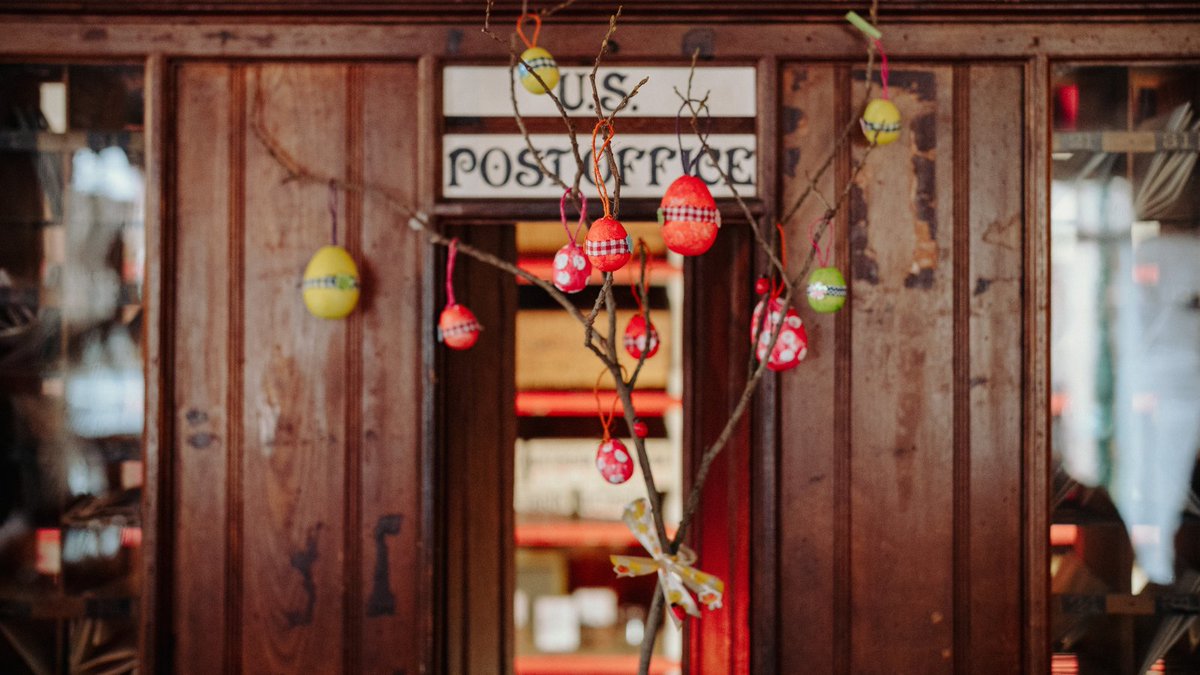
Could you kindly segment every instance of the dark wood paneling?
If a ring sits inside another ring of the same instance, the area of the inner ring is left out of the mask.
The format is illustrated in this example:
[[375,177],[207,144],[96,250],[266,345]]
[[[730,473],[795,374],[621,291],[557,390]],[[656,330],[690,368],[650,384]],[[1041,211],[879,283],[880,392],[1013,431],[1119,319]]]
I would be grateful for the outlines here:
[[[1021,553],[1022,526],[1021,501],[1022,466],[1018,450],[1021,446],[1022,343],[1022,288],[1023,162],[1015,141],[1023,136],[1023,114],[1018,102],[1023,100],[1023,69],[1018,65],[996,66],[973,65],[965,69],[970,81],[955,84],[965,91],[966,114],[959,118],[967,124],[969,143],[967,173],[969,268],[960,270],[957,280],[967,295],[967,316],[956,315],[958,335],[966,318],[969,353],[967,372],[957,373],[958,391],[967,390],[969,467],[964,478],[968,484],[969,508],[960,527],[967,533],[966,556],[958,573],[968,575],[965,600],[959,606],[969,610],[965,644],[957,645],[969,655],[960,664],[959,672],[1007,674],[1020,671],[1022,602]],[[995,106],[997,101],[1012,101],[1014,105]]]
[[[836,552],[840,495],[847,495],[848,486],[839,480],[838,463],[846,454],[838,434],[839,422],[848,412],[835,393],[838,365],[848,352],[835,328],[842,315],[821,315],[804,310],[805,300],[798,298],[810,341],[807,362],[779,377],[781,451],[779,461],[779,666],[780,672],[837,672],[835,665],[842,662],[835,653],[838,613],[847,609],[835,597],[839,574],[835,566],[842,557]],[[780,167],[783,185],[780,202],[789,209],[833,148],[842,124],[835,117],[836,66],[791,64],[782,68]],[[788,267],[799,270],[811,249],[806,227],[825,210],[816,197],[811,197],[788,225]],[[818,183],[823,194],[833,198],[834,174],[829,170]],[[838,253],[847,250],[844,238],[833,243]],[[788,514],[806,514],[801,519]]]
[[186,673],[241,672],[416,672],[427,659],[429,593],[413,577],[424,569],[422,350],[422,243],[379,196],[355,192],[339,195],[340,238],[359,262],[366,289],[359,309],[344,321],[321,321],[306,313],[297,283],[311,253],[330,240],[327,187],[307,181],[291,181],[250,130],[257,110],[278,142],[315,172],[378,185],[405,199],[415,192],[417,130],[403,121],[413,116],[414,65],[281,64],[255,65],[192,63],[179,67],[176,190],[175,398],[177,518],[173,587],[176,671]]
[[229,620],[225,613],[227,532],[227,458],[240,434],[229,425],[229,291],[240,284],[240,271],[230,267],[231,161],[238,135],[231,134],[234,73],[230,65],[198,64],[177,70],[177,95],[175,184],[189,187],[174,194],[175,241],[174,362],[174,409],[175,542],[173,579],[184,581],[174,585],[175,672],[212,673],[222,672]]

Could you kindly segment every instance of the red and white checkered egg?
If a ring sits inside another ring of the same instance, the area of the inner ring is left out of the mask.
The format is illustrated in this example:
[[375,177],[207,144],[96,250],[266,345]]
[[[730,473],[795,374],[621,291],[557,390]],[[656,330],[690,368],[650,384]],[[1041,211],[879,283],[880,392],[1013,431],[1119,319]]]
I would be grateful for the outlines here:
[[471,348],[477,341],[482,328],[473,313],[463,305],[455,304],[445,307],[440,316],[438,324],[439,340],[443,341],[449,348],[457,350],[465,350]]
[[646,351],[646,358],[654,357],[660,345],[660,341],[658,333],[652,322],[647,323],[641,314],[636,314],[631,319],[625,330],[623,340],[624,347],[628,354],[636,359],[641,358],[642,353]]
[[575,293],[584,289],[587,285],[591,272],[591,263],[578,246],[572,242],[561,248],[556,254],[553,261],[553,284],[560,290],[567,293]]
[[660,204],[659,215],[662,236],[666,245],[671,251],[684,255],[699,255],[707,251],[715,241],[721,222],[720,214],[708,187],[699,177],[684,175],[674,181],[668,188]]
[[632,477],[634,470],[633,460],[627,448],[622,441],[614,438],[601,442],[596,455],[596,467],[603,478],[610,484],[621,484],[627,481]]
[[[766,355],[772,334],[782,318],[783,324],[779,336],[767,362],[768,368],[776,372],[790,369],[798,365],[807,355],[807,332],[799,315],[793,308],[789,308],[785,315],[781,317],[781,305],[776,299],[762,299],[754,310],[752,320],[751,343],[755,346],[757,359],[761,362]],[[763,312],[769,302],[770,309],[764,323]]]
[[585,254],[593,266],[602,272],[613,272],[623,267],[631,257],[632,247],[631,237],[621,223],[612,217],[604,216],[594,222],[588,230],[585,245]]

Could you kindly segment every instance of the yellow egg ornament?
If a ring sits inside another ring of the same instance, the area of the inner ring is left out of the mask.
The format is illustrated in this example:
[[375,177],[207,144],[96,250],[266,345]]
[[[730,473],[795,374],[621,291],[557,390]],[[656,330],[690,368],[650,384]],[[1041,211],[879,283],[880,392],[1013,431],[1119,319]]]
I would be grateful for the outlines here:
[[887,145],[897,140],[900,136],[901,124],[901,116],[899,110],[889,99],[872,99],[865,109],[860,121],[863,133],[868,141],[880,146]]
[[[552,55],[546,50],[537,46],[537,42],[541,27],[541,17],[535,14],[524,14],[517,21],[517,31],[519,36],[528,48],[521,54],[521,63],[518,63],[518,76],[523,87],[528,91],[537,95],[543,95],[557,86],[560,77],[556,62]],[[524,21],[528,18],[532,18],[535,23],[535,27],[532,41],[524,35],[522,28]]]
[[350,254],[341,246],[327,245],[318,250],[308,263],[303,276],[303,298],[308,311],[316,317],[326,319],[342,319],[354,310],[360,295],[360,289],[358,269]]

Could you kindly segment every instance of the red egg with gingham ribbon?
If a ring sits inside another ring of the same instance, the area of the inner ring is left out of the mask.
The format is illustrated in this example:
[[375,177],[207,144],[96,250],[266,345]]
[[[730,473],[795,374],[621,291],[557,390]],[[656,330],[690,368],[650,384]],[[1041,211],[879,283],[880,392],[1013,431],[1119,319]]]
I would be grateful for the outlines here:
[[637,314],[632,317],[625,330],[623,338],[623,344],[626,351],[633,358],[640,359],[645,351],[645,358],[654,357],[660,345],[659,335],[652,322],[647,322],[641,314]]
[[450,241],[449,246],[445,281],[447,302],[439,317],[437,335],[438,340],[453,350],[465,350],[471,348],[477,341],[482,327],[471,310],[456,301],[452,282],[457,252],[458,242],[456,238]]
[[630,259],[632,251],[632,239],[620,222],[613,218],[606,216],[594,221],[587,234],[585,245],[585,252],[588,259],[594,267],[602,272],[611,272],[621,269]]
[[600,444],[596,456],[596,468],[607,483],[614,484],[623,484],[632,477],[634,470],[633,460],[625,444],[620,439],[607,439]]
[[[768,368],[776,372],[788,370],[797,366],[807,356],[807,332],[799,315],[794,308],[789,308],[786,314],[782,313],[782,306],[775,297],[768,297],[760,300],[753,313],[752,320],[751,343],[755,345],[756,357],[760,362],[766,357],[772,334],[776,326],[783,322],[779,335],[767,361]],[[767,306],[769,310],[764,318],[764,310]]]
[[665,245],[672,251],[687,256],[700,255],[707,251],[715,241],[722,219],[708,187],[699,177],[684,174],[669,186],[660,204],[658,216]]

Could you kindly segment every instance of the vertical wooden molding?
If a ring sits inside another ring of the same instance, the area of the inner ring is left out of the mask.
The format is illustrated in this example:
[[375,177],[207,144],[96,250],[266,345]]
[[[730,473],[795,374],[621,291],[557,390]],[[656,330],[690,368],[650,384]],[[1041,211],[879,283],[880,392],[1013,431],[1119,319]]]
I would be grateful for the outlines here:
[[1049,424],[1050,239],[1049,166],[1050,130],[1048,116],[1051,109],[1050,66],[1048,58],[1043,52],[1026,62],[1025,130],[1024,147],[1025,187],[1023,321],[1024,325],[1023,450],[1024,499],[1023,504],[1024,540],[1023,570],[1025,606],[1023,648],[1026,660],[1024,672],[1034,675],[1048,672],[1050,655],[1049,626],[1049,601],[1050,587],[1048,542],[1050,465]]
[[[362,530],[363,524],[362,481],[363,375],[363,312],[361,308],[347,318],[345,361],[346,382],[344,444],[344,532],[343,671],[347,673],[362,672],[362,624],[365,611],[362,572]],[[346,118],[346,165],[344,170],[348,183],[359,184],[363,181],[363,105],[364,70],[362,64],[347,65]],[[344,243],[352,257],[363,265],[362,221],[364,193],[360,191],[346,191],[340,196],[344,206]]]
[[[851,634],[851,550],[851,471],[852,371],[852,315],[848,308],[837,314],[835,321],[835,377],[834,388],[836,403],[834,482],[834,561],[834,628],[833,661],[836,673],[850,673],[852,643]],[[843,64],[836,68],[834,79],[834,114],[837,129],[856,112],[853,108],[851,66]],[[843,185],[849,180],[852,170],[852,146],[848,142],[836,156],[834,167],[836,185]],[[847,271],[847,283],[854,283],[849,268],[849,241],[843,238],[838,247],[839,264]],[[844,234],[848,231],[847,209],[841,209],[837,216],[838,230]]]
[[[435,375],[439,371],[435,336],[437,312],[436,293],[436,255],[433,246],[421,238],[415,238],[412,245],[421,247],[421,335],[425,336],[421,343],[422,384],[421,503],[421,540],[427,544],[422,547],[421,587],[417,591],[425,609],[423,659],[431,672],[444,672],[446,667],[444,630],[446,617],[444,537],[438,526],[441,521],[440,476],[436,460],[441,447],[438,431],[439,392]],[[418,62],[418,166],[430,167],[440,142],[439,119],[440,90],[439,63],[433,56],[424,56]],[[417,196],[423,209],[431,213],[435,197],[432,179],[419,177]],[[438,227],[432,221],[430,227]]]
[[143,452],[145,473],[142,505],[142,524],[145,535],[139,560],[141,585],[138,641],[142,668],[146,673],[167,672],[171,658],[167,639],[171,633],[171,578],[172,524],[171,509],[173,499],[170,442],[173,437],[173,363],[170,334],[173,317],[171,300],[173,261],[173,240],[168,232],[169,184],[172,172],[167,170],[167,136],[170,119],[166,111],[177,109],[167,104],[170,94],[169,65],[162,53],[147,58],[145,75],[146,177],[145,214],[145,279],[143,293],[143,333],[145,386]]
[[[748,640],[751,648],[749,672],[778,672],[779,593],[778,580],[780,572],[778,511],[779,507],[779,462],[780,442],[778,377],[765,377],[752,407],[751,486],[749,498],[751,502],[751,579],[750,605],[752,609]],[[760,196],[772,211],[778,211],[783,192],[777,169],[778,157],[783,150],[783,141],[779,126],[779,93],[783,84],[775,57],[759,59],[757,72],[760,163],[759,174]],[[751,262],[756,273],[766,270],[765,258],[754,246],[755,255]]]
[[956,64],[952,75],[953,131],[953,232],[952,236],[953,352],[953,460],[952,473],[953,495],[953,653],[955,672],[971,673],[971,518],[970,514],[971,442],[970,371],[971,367],[970,302],[970,90],[970,65]]
[[261,90],[261,70],[251,71],[247,66],[231,66],[229,158],[229,222],[228,345],[228,408],[226,436],[228,440],[227,469],[227,516],[226,531],[228,535],[226,562],[226,672],[241,672],[242,667],[243,517],[242,474],[244,398],[242,365],[244,358],[245,159],[246,129],[248,123],[246,97],[247,78],[253,77],[257,92]]

